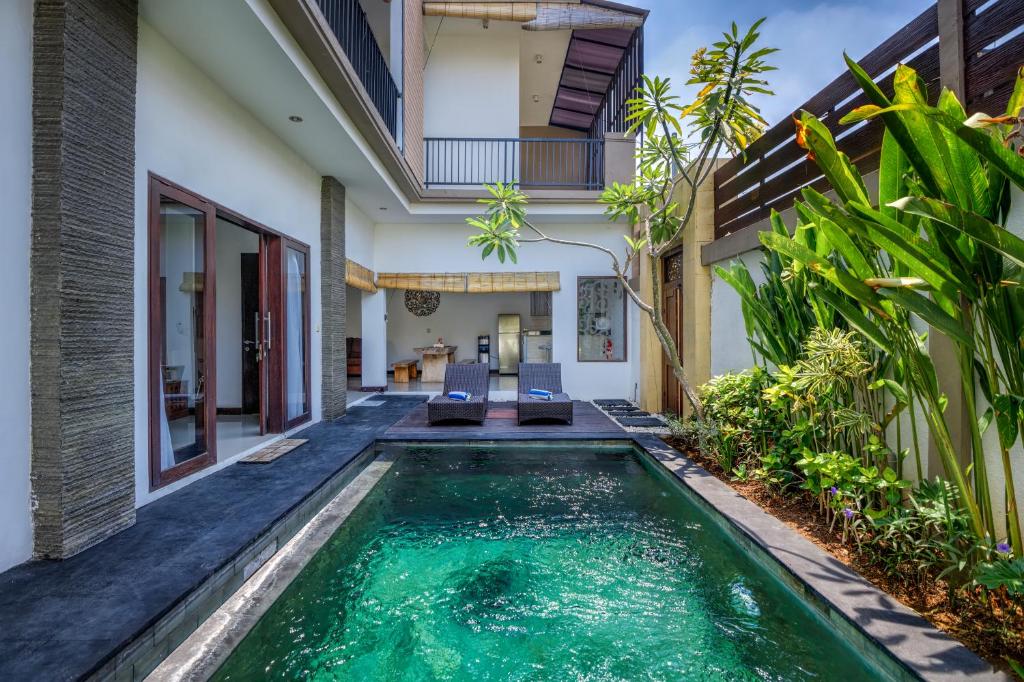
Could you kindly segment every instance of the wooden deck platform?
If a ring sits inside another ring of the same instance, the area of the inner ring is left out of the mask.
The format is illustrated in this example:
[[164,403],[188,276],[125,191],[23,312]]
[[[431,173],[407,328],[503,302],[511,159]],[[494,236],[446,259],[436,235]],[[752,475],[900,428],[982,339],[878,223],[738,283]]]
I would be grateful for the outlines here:
[[490,402],[486,421],[482,425],[453,423],[430,426],[427,422],[426,404],[419,405],[385,432],[382,440],[545,440],[627,439],[632,436],[588,402],[574,401],[574,422],[570,425],[559,422],[532,422],[519,426],[516,420],[516,404],[512,402]]

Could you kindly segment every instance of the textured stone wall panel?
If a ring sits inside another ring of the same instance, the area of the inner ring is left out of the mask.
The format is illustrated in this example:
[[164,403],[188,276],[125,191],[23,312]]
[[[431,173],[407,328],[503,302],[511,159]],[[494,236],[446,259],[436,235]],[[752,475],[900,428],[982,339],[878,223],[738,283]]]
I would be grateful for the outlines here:
[[321,285],[322,315],[322,411],[324,420],[332,420],[344,415],[346,407],[347,367],[346,347],[345,220],[345,187],[331,176],[322,179],[321,200]]
[[33,212],[31,267],[32,325],[32,481],[36,555],[64,559],[134,523],[134,289],[134,135],[138,8],[136,0],[36,0],[33,51]]

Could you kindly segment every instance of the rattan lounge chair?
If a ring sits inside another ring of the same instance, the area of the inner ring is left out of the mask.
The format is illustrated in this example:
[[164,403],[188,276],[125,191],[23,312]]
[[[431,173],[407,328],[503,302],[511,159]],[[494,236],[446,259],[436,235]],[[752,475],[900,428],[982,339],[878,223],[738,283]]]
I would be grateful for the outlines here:
[[[482,424],[486,416],[488,404],[489,367],[479,362],[471,364],[448,364],[445,369],[445,376],[442,394],[431,399],[427,404],[427,417],[429,425],[450,421],[468,421]],[[470,401],[460,401],[449,398],[448,394],[455,391],[463,391],[471,394]]]
[[[573,420],[573,406],[571,398],[562,389],[560,363],[519,363],[519,385],[517,405],[518,424],[534,420],[556,420],[572,424]],[[553,395],[551,400],[538,399],[529,395],[531,389],[551,391]]]

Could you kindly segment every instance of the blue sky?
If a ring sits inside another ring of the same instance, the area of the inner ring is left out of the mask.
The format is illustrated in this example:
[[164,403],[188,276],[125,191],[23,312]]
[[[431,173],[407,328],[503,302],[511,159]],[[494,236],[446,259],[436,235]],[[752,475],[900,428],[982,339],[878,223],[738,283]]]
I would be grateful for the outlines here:
[[694,50],[717,39],[734,19],[743,28],[762,16],[768,17],[762,28],[762,44],[781,49],[770,61],[780,69],[767,75],[777,96],[757,101],[770,125],[776,123],[826,85],[844,69],[842,54],[845,49],[854,57],[860,58],[932,4],[934,0],[851,0],[847,2],[818,0],[623,0],[629,4],[652,10],[645,28],[645,69],[648,74],[671,77],[677,95],[688,77],[689,61]]

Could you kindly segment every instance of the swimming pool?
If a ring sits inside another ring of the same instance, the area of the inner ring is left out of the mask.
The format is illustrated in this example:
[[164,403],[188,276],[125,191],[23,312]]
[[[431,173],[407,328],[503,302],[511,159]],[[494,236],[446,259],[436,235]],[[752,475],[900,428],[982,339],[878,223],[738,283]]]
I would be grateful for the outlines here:
[[242,641],[213,678],[219,680],[282,679],[474,679],[704,679],[880,679],[884,677],[804,603],[752,557],[678,485],[655,472],[644,456],[631,448],[502,446],[406,446],[396,450],[391,468]]

